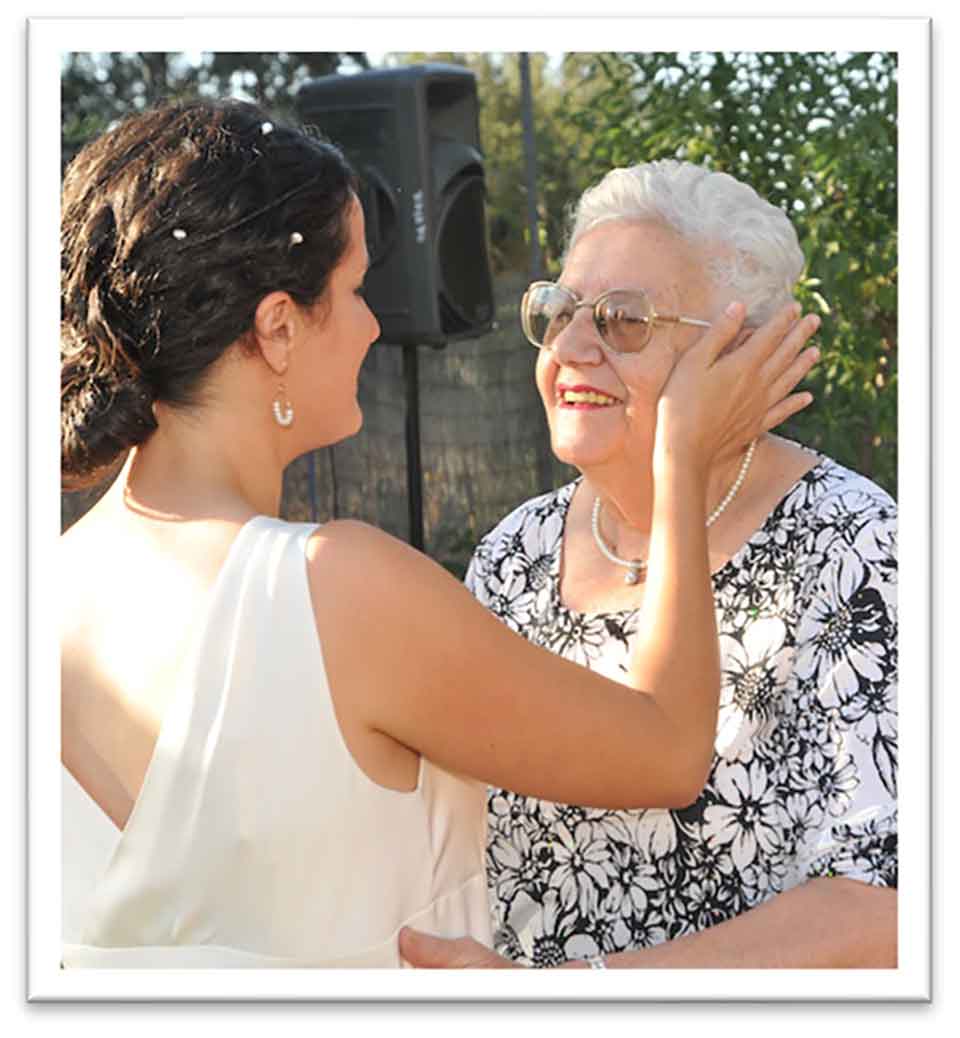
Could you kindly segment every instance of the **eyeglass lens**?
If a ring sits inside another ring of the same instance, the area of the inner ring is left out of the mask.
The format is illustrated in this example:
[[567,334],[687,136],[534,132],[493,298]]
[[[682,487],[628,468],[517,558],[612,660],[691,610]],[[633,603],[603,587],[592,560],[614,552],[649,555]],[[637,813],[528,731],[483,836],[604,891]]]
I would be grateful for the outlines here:
[[594,309],[594,318],[597,329],[606,345],[616,353],[634,353],[642,349],[649,340],[652,327],[650,305],[646,296],[640,293],[619,291],[607,294]]
[[[598,333],[607,347],[618,353],[631,353],[639,351],[649,340],[651,328],[650,302],[643,293],[632,291],[614,291],[602,297],[594,309],[594,322]],[[573,319],[576,311],[576,302],[573,296],[555,285],[535,285],[529,289],[524,300],[522,317],[525,333],[533,344],[543,348],[551,348],[556,339]]]

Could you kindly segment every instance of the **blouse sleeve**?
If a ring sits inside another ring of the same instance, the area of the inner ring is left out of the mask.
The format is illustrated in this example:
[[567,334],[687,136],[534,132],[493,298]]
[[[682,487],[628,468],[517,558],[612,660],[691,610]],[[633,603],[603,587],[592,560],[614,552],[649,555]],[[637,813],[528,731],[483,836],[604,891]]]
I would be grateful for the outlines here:
[[798,682],[796,733],[797,765],[784,791],[789,809],[809,823],[800,839],[799,863],[806,878],[839,876],[889,888],[897,886],[897,626],[895,505],[887,498],[866,508],[860,494],[859,506],[844,508],[841,500],[831,522],[818,533],[818,570],[813,591],[797,629],[796,677]]
[[487,572],[489,564],[489,548],[485,539],[474,549],[464,577],[464,584],[467,590],[483,604],[486,604],[485,585]]

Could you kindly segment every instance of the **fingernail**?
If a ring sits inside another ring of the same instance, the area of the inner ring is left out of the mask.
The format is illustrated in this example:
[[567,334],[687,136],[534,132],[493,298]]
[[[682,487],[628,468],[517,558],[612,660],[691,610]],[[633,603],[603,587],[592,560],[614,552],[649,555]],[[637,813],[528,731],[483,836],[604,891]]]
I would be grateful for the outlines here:
[[821,321],[820,317],[817,315],[810,315],[809,319],[811,328],[815,331],[820,327]]
[[794,302],[791,309],[792,314],[795,319],[799,317],[802,311],[802,305],[798,302]]
[[727,306],[725,311],[726,315],[732,318],[738,317],[743,309],[743,304],[737,301],[733,301]]

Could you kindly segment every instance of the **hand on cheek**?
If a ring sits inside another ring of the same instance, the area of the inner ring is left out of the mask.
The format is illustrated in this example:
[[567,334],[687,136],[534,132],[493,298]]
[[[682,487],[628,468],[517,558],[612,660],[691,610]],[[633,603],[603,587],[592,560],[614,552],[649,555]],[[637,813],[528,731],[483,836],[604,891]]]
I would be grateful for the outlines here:
[[608,354],[608,362],[626,389],[628,409],[653,413],[660,395],[680,355],[669,333],[673,329],[663,329],[664,334],[655,334],[643,350],[635,354]]
[[755,330],[754,328],[743,328],[737,335],[731,343],[721,349],[718,357],[724,357],[734,352],[743,346],[749,339]]

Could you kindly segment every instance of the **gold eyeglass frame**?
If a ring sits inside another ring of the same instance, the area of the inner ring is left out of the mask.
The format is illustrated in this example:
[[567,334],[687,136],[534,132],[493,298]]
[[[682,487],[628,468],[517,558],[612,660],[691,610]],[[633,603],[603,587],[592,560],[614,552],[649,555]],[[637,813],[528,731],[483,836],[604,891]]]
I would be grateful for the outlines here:
[[602,332],[600,308],[612,295],[621,294],[641,297],[645,301],[648,312],[646,317],[637,319],[639,323],[647,324],[647,335],[640,346],[641,350],[648,344],[656,325],[671,325],[682,324],[706,328],[711,326],[710,322],[682,315],[659,313],[655,308],[648,294],[641,289],[613,289],[603,293],[594,300],[582,300],[570,289],[556,282],[544,281],[535,281],[530,284],[525,292],[521,302],[521,326],[527,340],[537,349],[552,350],[554,346],[538,342],[532,333],[528,310],[528,301],[533,291],[539,288],[547,288],[559,291],[569,297],[573,304],[573,313],[582,308],[592,309],[593,324],[602,345],[611,352],[618,355],[624,355],[624,351],[619,350],[606,341]]

